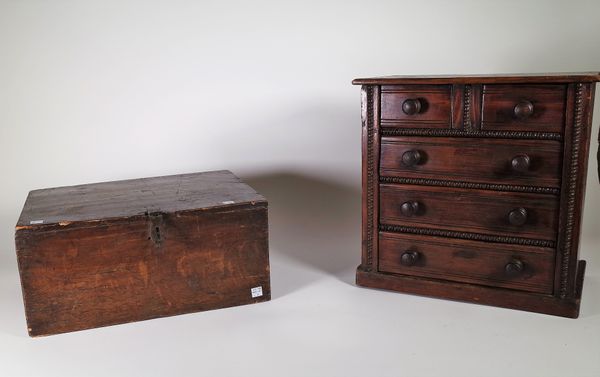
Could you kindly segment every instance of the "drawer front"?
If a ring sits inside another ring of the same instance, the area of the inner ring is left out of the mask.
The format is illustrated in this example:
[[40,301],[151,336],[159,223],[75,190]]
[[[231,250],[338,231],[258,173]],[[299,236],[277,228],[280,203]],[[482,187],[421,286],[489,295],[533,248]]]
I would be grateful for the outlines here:
[[380,222],[385,224],[422,227],[507,236],[551,240],[555,240],[558,214],[558,198],[552,195],[477,190],[422,186],[382,184],[380,188]]
[[451,90],[449,85],[398,85],[396,86],[382,86],[381,91],[381,122],[382,126],[404,126],[412,128],[449,128],[451,121]]
[[384,272],[441,279],[516,289],[547,294],[552,293],[554,262],[554,249],[498,244],[474,241],[460,240],[382,232],[379,236],[379,271]]
[[566,85],[483,85],[482,114],[482,130],[488,130],[557,132],[562,132],[565,120],[566,90]]
[[424,178],[479,182],[497,184],[510,184],[560,188],[561,154],[561,143],[556,141],[536,140],[469,139],[461,138],[391,137],[383,137],[381,143],[381,153],[380,176],[399,176],[413,178]]

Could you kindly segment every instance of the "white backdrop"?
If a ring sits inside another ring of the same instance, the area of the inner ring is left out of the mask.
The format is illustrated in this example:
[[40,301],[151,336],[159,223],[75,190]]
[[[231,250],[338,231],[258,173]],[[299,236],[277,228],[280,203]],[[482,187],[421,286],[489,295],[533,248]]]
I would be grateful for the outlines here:
[[[0,165],[2,180],[0,211],[0,375],[101,375],[261,375],[288,376],[327,375],[600,376],[600,257],[598,253],[600,192],[595,161],[591,161],[581,255],[589,261],[580,320],[573,320],[357,288],[351,284],[360,253],[360,91],[349,82],[359,76],[405,74],[600,71],[600,1],[584,1],[62,1],[0,0]],[[270,200],[273,301],[269,303],[157,320],[38,339],[27,338],[13,243],[13,228],[29,189],[227,168],[245,178]]]

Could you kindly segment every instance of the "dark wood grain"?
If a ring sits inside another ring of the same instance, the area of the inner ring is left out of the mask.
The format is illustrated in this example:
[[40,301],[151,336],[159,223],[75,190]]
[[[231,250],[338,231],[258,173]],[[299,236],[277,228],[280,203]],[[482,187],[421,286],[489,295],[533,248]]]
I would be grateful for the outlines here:
[[[384,224],[393,224],[468,232],[540,239],[555,240],[558,220],[558,199],[554,196],[540,194],[520,193],[424,186],[383,184],[380,188],[380,222]],[[518,209],[526,209],[527,217],[522,226],[510,223],[510,213]],[[402,204],[412,202],[419,203],[419,210],[413,215],[403,215]]]
[[[167,316],[265,301],[270,298],[267,217],[267,203],[264,199],[243,204],[221,204],[220,200],[227,197],[240,198],[240,192],[251,193],[252,188],[241,189],[239,180],[229,172],[218,172],[218,191],[232,190],[230,194],[215,191],[210,199],[205,186],[214,184],[215,174],[187,176],[187,182],[196,181],[196,186],[187,186],[188,196],[172,191],[170,200],[179,202],[167,205],[173,177],[152,180],[144,187],[155,192],[161,203],[161,211],[118,217],[94,216],[92,209],[98,205],[97,197],[104,198],[96,188],[79,187],[80,196],[73,200],[79,203],[89,203],[85,198],[94,199],[81,213],[42,212],[58,219],[68,218],[69,222],[20,227],[16,230],[16,247],[29,334],[33,336],[46,335]],[[136,195],[119,191],[118,187],[130,187],[131,181],[114,183],[112,193],[116,196]],[[53,194],[68,204],[62,189],[47,192],[43,203],[50,203]],[[37,206],[28,206],[21,219],[28,219]],[[251,288],[261,287],[263,295],[252,297]],[[71,203],[65,207],[65,211],[77,208]],[[209,207],[195,207],[208,203],[217,204]],[[141,197],[141,201],[150,204],[149,198]],[[132,211],[139,207],[131,203]],[[73,220],[76,216],[85,220]],[[258,193],[251,197],[259,199]],[[164,208],[177,209],[171,212]]]
[[486,130],[503,130],[526,131],[555,132],[562,132],[564,125],[566,94],[566,85],[483,85],[481,129]]
[[472,92],[470,86],[455,84],[451,86],[451,114],[452,118],[451,125],[451,129],[465,129],[469,124],[470,105],[472,98]]
[[[500,139],[472,139],[467,142],[460,138],[395,137],[384,137],[381,141],[381,162],[380,175],[385,176],[398,176],[418,178],[432,178],[452,180],[467,180],[475,182],[480,182],[552,187],[560,187],[561,159],[561,144],[554,141],[544,141],[514,140],[510,142]],[[407,167],[402,161],[403,154],[412,150],[420,151],[424,157],[422,163]],[[512,166],[512,158],[524,154],[528,155],[531,160],[531,167],[525,171],[516,171]]]
[[[450,240],[445,238],[410,235],[380,232],[380,271],[392,273],[441,279],[516,289],[549,294],[552,293],[554,270],[554,250],[540,247],[529,247],[462,240]],[[416,254],[416,261],[410,266],[404,265],[401,261],[402,254],[408,251]],[[522,263],[523,269],[518,273],[511,274],[506,271],[506,266],[515,262]]]

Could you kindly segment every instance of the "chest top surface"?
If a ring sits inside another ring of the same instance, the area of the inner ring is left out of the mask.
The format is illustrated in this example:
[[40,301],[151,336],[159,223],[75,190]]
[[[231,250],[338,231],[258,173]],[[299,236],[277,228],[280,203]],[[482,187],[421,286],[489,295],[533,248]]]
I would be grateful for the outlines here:
[[243,204],[266,203],[266,199],[229,171],[216,171],[127,180],[34,190],[30,191],[17,225],[17,229],[41,226],[52,224],[126,217],[158,212],[171,213],[189,210],[204,209]]
[[595,82],[600,81],[600,72],[579,72],[577,73],[546,73],[524,74],[495,74],[473,75],[436,75],[414,76],[409,75],[376,77],[370,78],[358,78],[351,81],[355,85],[384,85],[407,84],[489,84],[496,83],[500,84],[555,83],[588,82]]

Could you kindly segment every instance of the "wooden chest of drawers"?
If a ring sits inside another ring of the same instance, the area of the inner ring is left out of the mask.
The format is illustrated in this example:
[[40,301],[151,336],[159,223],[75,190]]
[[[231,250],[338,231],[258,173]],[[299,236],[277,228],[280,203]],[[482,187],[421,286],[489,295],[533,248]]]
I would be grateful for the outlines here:
[[585,262],[578,260],[579,233],[584,196],[595,83],[600,79],[600,73],[488,76],[397,76],[353,80],[362,87],[363,224],[362,262],[357,271],[357,285],[572,317],[578,317]]

